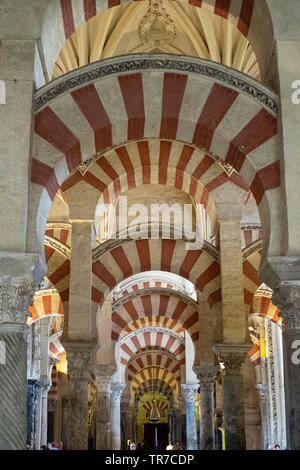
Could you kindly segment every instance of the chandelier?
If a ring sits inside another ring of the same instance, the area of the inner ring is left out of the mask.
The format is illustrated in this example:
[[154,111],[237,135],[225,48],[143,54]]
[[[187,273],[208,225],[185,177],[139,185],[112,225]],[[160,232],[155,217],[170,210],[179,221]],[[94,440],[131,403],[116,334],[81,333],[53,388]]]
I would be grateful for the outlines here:
[[153,395],[152,404],[149,416],[149,420],[152,422],[158,422],[160,419],[160,414],[156,403],[155,396],[153,378],[152,381],[152,389]]

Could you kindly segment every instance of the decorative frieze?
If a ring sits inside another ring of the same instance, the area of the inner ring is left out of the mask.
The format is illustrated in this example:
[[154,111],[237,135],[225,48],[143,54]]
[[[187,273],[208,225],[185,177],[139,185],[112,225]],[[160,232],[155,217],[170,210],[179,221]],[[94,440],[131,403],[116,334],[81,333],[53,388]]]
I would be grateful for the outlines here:
[[247,76],[242,73],[205,59],[182,57],[177,55],[159,54],[136,54],[115,58],[105,59],[80,68],[62,76],[43,87],[35,94],[34,102],[35,112],[39,110],[64,93],[70,92],[81,86],[112,75],[117,75],[126,72],[135,72],[143,70],[171,70],[175,72],[182,72],[194,74],[216,80],[248,96],[262,104],[274,113],[278,114],[278,99],[275,93],[259,82],[252,78]]

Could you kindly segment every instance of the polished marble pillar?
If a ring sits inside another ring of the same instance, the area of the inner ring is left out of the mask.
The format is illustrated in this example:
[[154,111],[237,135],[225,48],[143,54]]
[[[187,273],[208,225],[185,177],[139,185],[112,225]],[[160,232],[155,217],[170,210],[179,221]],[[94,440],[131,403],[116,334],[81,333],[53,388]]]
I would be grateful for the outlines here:
[[111,443],[111,450],[121,450],[121,434],[120,411],[120,405],[122,392],[126,385],[121,383],[112,383],[110,387],[110,395],[111,393],[110,402],[110,417],[111,427],[110,431]]
[[195,401],[195,397],[197,392],[199,388],[199,384],[183,384],[181,385],[183,392],[183,396],[185,400],[186,404],[186,450],[197,450],[197,433],[196,420]]

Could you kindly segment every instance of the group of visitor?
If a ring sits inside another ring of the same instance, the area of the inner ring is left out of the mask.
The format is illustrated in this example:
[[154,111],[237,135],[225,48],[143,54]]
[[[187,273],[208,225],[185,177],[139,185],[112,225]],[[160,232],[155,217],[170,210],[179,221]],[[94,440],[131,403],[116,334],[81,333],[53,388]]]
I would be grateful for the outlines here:
[[[161,450],[165,449],[161,447],[158,443],[151,445],[145,441],[143,441],[142,446],[139,442],[137,446],[134,441],[129,441],[128,446],[128,450],[142,450],[146,451],[155,450]],[[166,448],[166,450],[185,450],[185,447],[178,441],[175,442],[171,441]]]
[[281,450],[280,447],[280,445],[279,444],[273,445],[275,444],[271,444],[268,446],[268,450]]
[[165,449],[168,450],[185,450],[185,447],[178,441],[175,442],[175,445],[172,440]]
[[50,442],[46,445],[41,446],[41,450],[63,450],[63,443],[62,440],[59,444],[55,442]]

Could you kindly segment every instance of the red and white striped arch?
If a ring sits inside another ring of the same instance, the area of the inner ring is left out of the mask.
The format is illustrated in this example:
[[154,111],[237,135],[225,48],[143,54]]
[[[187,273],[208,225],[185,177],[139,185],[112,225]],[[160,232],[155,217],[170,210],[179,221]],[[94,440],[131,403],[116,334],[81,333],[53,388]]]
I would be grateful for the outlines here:
[[79,183],[83,181],[99,191],[100,203],[113,203],[118,196],[128,190],[144,184],[156,184],[173,186],[187,193],[194,199],[196,203],[203,204],[212,219],[215,209],[212,197],[214,189],[230,181],[248,191],[248,186],[236,172],[228,177],[222,166],[204,151],[183,143],[166,140],[153,139],[128,143],[107,152],[92,164],[84,175],[78,170],[62,184],[62,189],[68,197],[68,191]]
[[160,280],[151,279],[146,281],[147,280],[140,280],[138,279],[130,285],[119,292],[113,291],[113,302],[119,302],[123,298],[129,294],[135,292],[147,289],[170,289],[176,291],[183,292],[178,285],[170,283],[172,281],[166,281],[162,279]]
[[[34,145],[31,176],[30,217],[32,221],[29,242],[35,246],[36,235],[41,244],[48,213],[57,190],[80,163],[96,153],[100,154],[110,148],[118,147],[125,142],[144,139],[178,140],[215,154],[233,166],[251,190],[257,202],[262,222],[270,219],[270,225],[266,225],[266,246],[269,236],[267,229],[271,227],[271,243],[279,243],[280,230],[275,230],[280,197],[280,158],[276,115],[255,100],[246,95],[206,77],[194,74],[146,70],[142,72],[116,76],[108,76],[63,95],[53,100],[36,114]],[[143,178],[141,170],[136,171],[125,147],[121,147],[118,158],[111,169],[103,160],[107,173],[102,169],[101,177],[102,185],[92,174],[85,176],[95,183],[100,193],[104,193],[107,186],[112,180],[118,181],[118,175],[114,168],[122,168],[128,187],[134,187],[136,178]],[[185,182],[184,173],[188,167],[190,158],[188,152],[179,163],[181,156],[177,159],[180,185]],[[208,170],[210,160],[206,157],[194,178],[197,182]],[[147,141],[141,154],[147,167]],[[161,154],[162,165],[166,165],[169,152]],[[160,180],[164,182],[168,174],[164,167]],[[36,220],[38,220],[38,234],[35,233]],[[157,96],[153,100],[153,87]],[[176,181],[176,170],[173,177]]]
[[[198,290],[203,293],[205,299],[209,304],[211,308],[221,300],[220,275],[220,268],[217,251],[215,249],[216,259],[204,249],[200,250],[186,250],[186,244],[184,240],[154,239],[145,239],[143,240],[119,240],[119,246],[115,246],[115,240],[103,244],[94,251],[94,260],[92,270],[93,274],[92,285],[92,299],[96,308],[102,305],[108,293],[121,281],[137,273],[148,271],[165,271],[177,274],[193,282]],[[139,319],[137,315],[131,319]]]
[[153,389],[156,393],[160,393],[162,394],[168,399],[172,399],[174,395],[174,391],[170,386],[168,383],[163,380],[159,379],[154,379],[144,382],[140,383],[139,388],[135,391],[135,395],[137,399],[141,398],[144,394],[149,392],[153,392]]
[[155,366],[156,367],[149,367],[135,375],[131,382],[131,390],[134,394],[138,390],[143,383],[150,382],[155,379],[167,383],[174,392],[177,393],[179,388],[177,379],[172,373],[168,371],[163,368]]
[[165,329],[151,329],[146,328],[130,334],[129,334],[120,341],[120,362],[125,368],[131,357],[132,358],[140,349],[148,347],[160,347],[174,355],[179,362],[185,359],[185,347],[184,340],[181,336],[169,331]]
[[248,226],[250,227],[244,228],[242,226],[241,234],[242,248],[248,247],[249,246],[253,243],[259,241],[257,240],[262,240],[263,236],[263,233],[261,227],[254,227]]
[[[140,319],[132,322],[128,324],[126,328],[124,329],[120,335],[121,338],[127,334],[139,329],[152,326],[157,327],[166,328],[171,330],[178,334],[182,335],[184,332],[184,328],[180,324],[169,318],[164,316],[160,317],[161,316],[151,316],[147,317],[141,318]],[[113,336],[112,338],[113,342],[114,340]]]
[[[45,252],[45,256],[47,268],[47,276],[50,281],[55,287],[59,293],[60,297],[63,302],[68,302],[69,296],[69,286],[70,264],[70,253],[66,245],[62,245],[60,241],[59,244],[54,243],[51,247],[49,241],[49,237],[44,247]],[[62,249],[65,248],[66,250]]]
[[244,297],[246,310],[248,313],[253,300],[253,297],[259,287],[262,283],[258,276],[259,268],[261,260],[262,248],[258,243],[258,248],[246,258],[243,261],[244,286]]
[[250,312],[249,316],[256,315],[263,317],[277,324],[281,327],[282,325],[282,320],[280,316],[279,317],[280,310],[277,306],[273,305],[272,300],[272,291],[269,291],[258,289],[253,298],[253,300],[250,308]]
[[[46,11],[42,27],[41,35],[48,75],[51,77],[54,63],[64,43],[82,24],[98,14],[110,8],[120,5],[125,0],[56,0],[51,2]],[[181,0],[195,7],[208,9],[217,15],[226,18],[232,22],[244,36],[248,38],[252,45],[261,62],[269,57],[272,43],[272,23],[265,0]]]
[[64,245],[69,248],[71,247],[71,224],[50,223],[46,225],[45,235],[51,239],[52,239],[56,240]]
[[173,355],[167,354],[163,351],[160,350],[156,351],[150,350],[137,358],[133,358],[128,364],[126,370],[126,381],[131,381],[136,374],[149,367],[155,366],[164,368],[166,370],[170,371],[174,376],[180,380],[181,375],[180,372],[180,366],[186,364],[183,358],[179,363]]
[[255,343],[251,350],[248,352],[248,356],[250,360],[254,367],[255,367],[259,366],[261,361],[260,356],[260,347],[258,343]]
[[31,317],[28,318],[27,324],[30,325],[37,320],[46,316],[53,315],[64,316],[64,309],[62,301],[60,296],[56,289],[49,289],[47,290],[37,291],[34,296],[34,301],[33,305],[29,307],[29,312],[31,313]]
[[149,294],[144,293],[130,300],[125,299],[117,304],[117,308],[112,307],[112,340],[117,341],[123,330],[126,330],[128,324],[132,323],[133,320],[137,320],[141,318],[158,316],[161,317],[166,317],[174,321],[170,323],[171,329],[179,324],[189,332],[193,341],[198,340],[199,336],[199,324],[198,326],[199,314],[197,308],[197,304],[184,300],[176,296],[165,294],[157,294],[153,293]]

